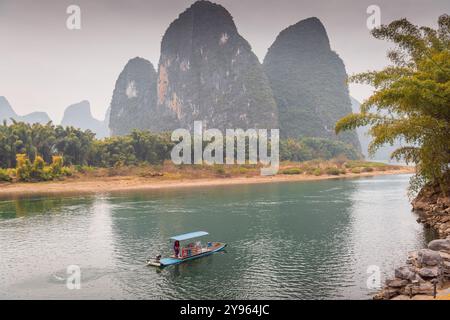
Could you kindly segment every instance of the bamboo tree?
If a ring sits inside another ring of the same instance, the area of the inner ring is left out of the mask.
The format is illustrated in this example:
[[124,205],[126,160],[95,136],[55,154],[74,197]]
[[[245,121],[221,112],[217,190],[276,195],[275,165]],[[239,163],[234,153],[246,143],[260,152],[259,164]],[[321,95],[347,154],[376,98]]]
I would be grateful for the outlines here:
[[336,133],[362,126],[371,125],[369,133],[373,138],[368,150],[372,154],[384,144],[392,144],[399,139],[406,144],[392,153],[391,157],[395,159],[403,159],[407,162],[416,164],[417,174],[411,185],[412,190],[416,191],[426,183],[439,183],[444,193],[449,183],[450,142],[450,20],[449,15],[441,15],[438,20],[438,28],[418,27],[404,18],[372,30],[372,35],[378,39],[392,41],[396,47],[387,54],[392,64],[380,71],[370,71],[352,76],[349,81],[368,84],[374,87],[374,92],[362,105],[359,113],[349,115],[339,120],[336,125]]

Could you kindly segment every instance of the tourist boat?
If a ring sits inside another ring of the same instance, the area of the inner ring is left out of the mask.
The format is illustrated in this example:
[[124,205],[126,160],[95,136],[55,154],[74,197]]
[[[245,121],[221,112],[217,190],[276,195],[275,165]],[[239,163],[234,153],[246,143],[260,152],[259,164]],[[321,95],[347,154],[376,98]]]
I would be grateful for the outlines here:
[[197,231],[170,237],[171,240],[180,242],[180,252],[178,258],[174,255],[166,258],[161,258],[160,254],[156,258],[148,259],[147,262],[148,266],[162,267],[179,264],[187,261],[203,257],[217,252],[222,250],[226,247],[227,243],[215,242],[208,242],[203,247],[199,240],[195,243],[192,242],[182,247],[181,242],[208,235],[210,233],[203,231]]

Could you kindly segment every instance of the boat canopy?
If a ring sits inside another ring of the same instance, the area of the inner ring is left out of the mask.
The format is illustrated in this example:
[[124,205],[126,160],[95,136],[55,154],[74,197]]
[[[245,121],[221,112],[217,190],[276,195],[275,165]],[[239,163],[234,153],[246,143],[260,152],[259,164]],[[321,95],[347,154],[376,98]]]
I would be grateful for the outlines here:
[[197,232],[193,232],[179,235],[171,237],[170,239],[175,240],[181,241],[190,239],[207,235],[210,233],[203,231],[195,231]]

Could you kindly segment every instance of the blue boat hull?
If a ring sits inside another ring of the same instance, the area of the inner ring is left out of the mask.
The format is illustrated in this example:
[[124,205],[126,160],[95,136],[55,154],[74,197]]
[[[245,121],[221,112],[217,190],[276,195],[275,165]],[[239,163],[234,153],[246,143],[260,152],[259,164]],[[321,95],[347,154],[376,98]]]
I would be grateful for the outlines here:
[[196,255],[182,259],[172,258],[164,258],[159,261],[161,267],[163,267],[171,265],[175,265],[188,261],[207,256],[220,251],[224,249],[227,245],[228,244],[222,244],[222,245],[218,247],[213,250]]

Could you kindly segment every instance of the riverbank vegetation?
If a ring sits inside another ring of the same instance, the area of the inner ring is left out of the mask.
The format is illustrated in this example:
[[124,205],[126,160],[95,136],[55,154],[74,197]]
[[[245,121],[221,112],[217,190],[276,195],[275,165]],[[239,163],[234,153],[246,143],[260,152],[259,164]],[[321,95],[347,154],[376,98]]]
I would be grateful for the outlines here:
[[[242,177],[247,178],[257,177],[261,175],[261,165],[175,165],[169,160],[156,164],[141,163],[136,165],[121,165],[109,167],[96,167],[85,165],[78,165],[62,166],[57,162],[61,158],[57,158],[49,165],[43,163],[42,158],[37,156],[33,163],[23,155],[19,155],[18,166],[13,169],[0,169],[0,182],[33,182],[59,180],[69,181],[92,181],[103,178],[133,179],[133,178],[156,182],[161,181],[205,179],[221,179]],[[285,176],[323,177],[330,176],[351,176],[368,173],[381,174],[386,171],[397,171],[405,168],[400,166],[381,163],[349,160],[340,157],[335,159],[325,160],[314,160],[301,162],[285,161],[281,162],[278,176]],[[414,170],[410,167],[409,172]]]
[[372,33],[375,38],[395,43],[395,48],[388,52],[388,57],[393,64],[380,71],[371,71],[353,76],[350,81],[368,84],[375,88],[375,93],[363,103],[359,113],[346,116],[336,124],[336,132],[354,129],[358,127],[369,125],[373,140],[368,149],[372,154],[381,146],[400,140],[405,145],[394,151],[391,158],[403,159],[416,165],[417,173],[411,184],[411,191],[415,193],[425,186],[438,185],[444,194],[450,183],[449,172],[450,154],[450,18],[447,14],[438,18],[438,28],[420,27],[414,25],[405,19],[395,21],[386,26],[374,29]]
[[[14,121],[9,125],[3,123],[0,127],[0,181],[16,181],[33,182],[60,179],[73,175],[88,174],[92,172],[102,175],[109,175],[122,174],[126,172],[139,175],[146,171],[162,174],[158,168],[165,166],[168,176],[175,174],[173,168],[169,166],[170,162],[170,153],[176,142],[171,141],[169,133],[153,133],[146,131],[133,131],[130,135],[112,137],[98,140],[90,130],[84,131],[70,127],[55,126],[51,122],[45,125],[39,124],[29,124]],[[361,158],[360,154],[351,146],[342,142],[318,138],[284,139],[280,143],[280,161],[302,162],[315,160],[326,161],[332,159],[356,160]],[[214,173],[225,175],[247,174],[260,170],[258,166],[206,166],[192,166],[189,174]],[[173,166],[177,171],[186,173],[190,165]]]

